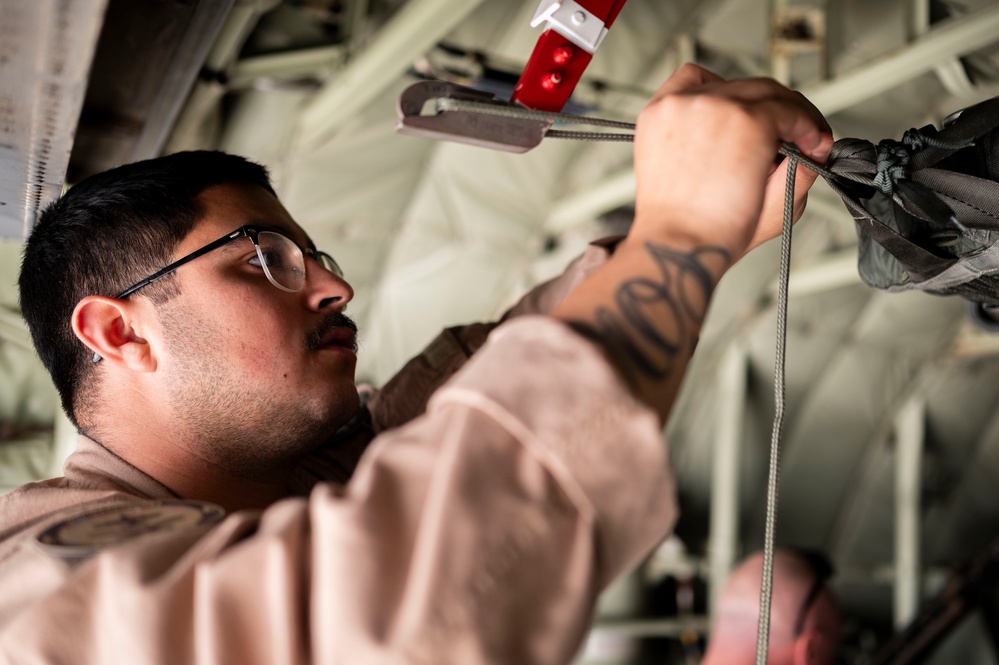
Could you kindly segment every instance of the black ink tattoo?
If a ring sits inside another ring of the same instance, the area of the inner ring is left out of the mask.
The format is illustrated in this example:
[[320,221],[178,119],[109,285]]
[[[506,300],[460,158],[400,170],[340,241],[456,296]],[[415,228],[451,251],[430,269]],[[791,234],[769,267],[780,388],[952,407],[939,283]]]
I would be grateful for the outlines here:
[[599,307],[594,325],[576,323],[572,327],[583,335],[596,341],[604,347],[630,382],[639,376],[661,382],[671,375],[677,359],[695,341],[697,329],[703,320],[715,282],[708,264],[715,260],[724,265],[730,261],[730,254],[720,247],[701,247],[684,252],[646,242],[646,249],[660,270],[661,279],[638,278],[622,282],[615,295],[615,307]]

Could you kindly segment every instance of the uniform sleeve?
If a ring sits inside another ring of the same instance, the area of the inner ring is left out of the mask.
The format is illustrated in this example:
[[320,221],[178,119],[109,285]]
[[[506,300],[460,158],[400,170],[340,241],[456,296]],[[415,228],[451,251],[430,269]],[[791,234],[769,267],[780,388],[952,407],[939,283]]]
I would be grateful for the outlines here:
[[[446,329],[418,355],[409,361],[369,402],[374,432],[381,432],[408,422],[424,412],[431,395],[460,369],[464,364],[485,342],[496,323],[475,323]],[[550,314],[570,291],[591,273],[605,263],[621,238],[613,237],[591,243],[581,255],[572,261],[560,275],[533,288],[501,317],[501,322],[531,314]]]
[[624,236],[614,236],[595,241],[589,244],[583,253],[571,262],[563,273],[539,285],[527,293],[509,310],[504,314],[501,320],[507,320],[514,317],[533,314],[549,314],[558,306],[568,293],[599,267],[606,262]]
[[425,415],[376,439],[347,487],[321,483],[307,499],[286,499],[261,514],[239,512],[205,534],[156,540],[105,550],[70,574],[62,585],[2,629],[0,652],[14,662],[140,663],[377,663],[540,664],[569,663],[585,635],[596,595],[614,577],[640,560],[667,533],[675,518],[674,491],[656,416],[631,398],[596,348],[559,323],[542,317],[526,317],[497,329],[480,353],[431,400]]

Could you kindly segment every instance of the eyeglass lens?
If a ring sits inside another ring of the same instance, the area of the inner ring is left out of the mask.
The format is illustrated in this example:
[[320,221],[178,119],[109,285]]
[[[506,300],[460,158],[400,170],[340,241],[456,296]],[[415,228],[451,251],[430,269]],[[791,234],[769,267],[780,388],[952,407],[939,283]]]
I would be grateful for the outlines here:
[[333,257],[326,253],[319,251],[314,254],[317,261],[326,269],[338,277],[343,278],[344,274],[342,270]]
[[282,235],[277,233],[262,231],[257,235],[257,251],[266,275],[272,284],[283,290],[292,292],[300,290],[304,284],[306,275],[304,258],[302,252],[294,242]]
[[[280,289],[292,292],[300,290],[304,285],[306,277],[306,267],[302,251],[293,241],[281,234],[262,230],[257,236],[257,251],[266,275],[271,283]],[[324,252],[315,252],[312,256],[324,268],[338,277],[343,277],[343,272],[334,259]]]

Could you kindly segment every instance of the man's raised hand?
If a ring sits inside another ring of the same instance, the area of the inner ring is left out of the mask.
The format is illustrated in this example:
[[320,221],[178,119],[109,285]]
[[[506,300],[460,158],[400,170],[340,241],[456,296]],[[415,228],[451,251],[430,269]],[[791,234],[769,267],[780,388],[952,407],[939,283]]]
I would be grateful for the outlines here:
[[[635,142],[636,200],[635,239],[661,238],[663,233],[724,246],[735,260],[757,244],[780,234],[786,165],[774,166],[781,141],[796,144],[804,156],[823,164],[832,145],[832,135],[824,118],[806,98],[770,79],[747,79],[727,81],[700,67],[690,64],[682,66],[662,85],[638,118]],[[796,217],[803,211],[806,192],[817,176],[801,166],[795,196]]]

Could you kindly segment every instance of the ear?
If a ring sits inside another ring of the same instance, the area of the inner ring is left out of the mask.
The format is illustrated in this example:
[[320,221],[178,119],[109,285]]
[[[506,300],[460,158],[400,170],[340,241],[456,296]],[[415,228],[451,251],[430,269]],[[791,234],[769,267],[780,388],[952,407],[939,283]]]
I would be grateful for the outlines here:
[[823,665],[825,640],[821,632],[814,630],[806,630],[796,638],[793,647],[793,661],[794,665]]
[[153,371],[156,364],[150,345],[136,332],[133,308],[124,301],[101,296],[87,296],[77,304],[72,314],[71,323],[75,335],[89,348],[107,362],[141,372]]

